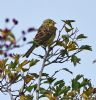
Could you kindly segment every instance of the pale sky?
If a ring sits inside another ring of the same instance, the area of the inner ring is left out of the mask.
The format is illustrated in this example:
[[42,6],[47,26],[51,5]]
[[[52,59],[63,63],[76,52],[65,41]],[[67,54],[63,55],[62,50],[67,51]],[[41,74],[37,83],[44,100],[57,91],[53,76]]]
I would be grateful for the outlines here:
[[[92,62],[96,57],[96,35],[95,28],[96,30],[96,0],[0,0],[0,27],[4,26],[4,19],[7,17],[13,19],[11,18],[15,18],[19,20],[19,24],[14,30],[15,34],[19,36],[22,29],[26,29],[31,26],[39,27],[43,20],[47,18],[51,18],[57,22],[57,27],[60,28],[59,24],[60,25],[62,24],[61,19],[71,19],[76,20],[75,26],[78,27],[80,33],[83,33],[88,36],[88,39],[84,40],[84,42],[82,43],[88,44],[92,46],[93,50],[92,52],[88,51],[83,52],[78,55],[81,57],[81,64],[75,67],[71,64],[70,63],[66,63],[63,65],[62,66],[66,67],[73,71],[74,75],[73,76],[68,73],[63,73],[63,72],[56,76],[61,77],[65,77],[64,79],[68,82],[70,83],[70,80],[66,80],[69,79],[78,74],[84,74],[85,76],[86,77],[92,80],[93,83],[96,87],[96,64],[92,64]],[[46,68],[45,71],[49,73],[51,73],[47,71],[50,70],[50,72],[52,68],[52,74],[56,67],[56,65],[55,64],[54,66]],[[0,94],[0,100],[4,100],[2,99],[9,100],[9,96],[7,96]],[[60,68],[58,67],[57,67],[58,70]],[[26,51],[27,51],[26,47],[25,50]],[[55,68],[53,67],[55,66]],[[67,79],[66,78],[67,76]]]

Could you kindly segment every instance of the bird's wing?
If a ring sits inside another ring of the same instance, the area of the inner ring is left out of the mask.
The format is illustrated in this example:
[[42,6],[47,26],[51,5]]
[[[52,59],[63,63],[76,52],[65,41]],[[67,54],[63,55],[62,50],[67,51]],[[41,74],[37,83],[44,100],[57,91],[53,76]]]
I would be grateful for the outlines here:
[[41,26],[38,31],[38,32],[35,37],[34,40],[40,45],[44,44],[44,42],[45,44],[47,40],[48,41],[51,37],[52,35],[56,33],[56,28],[55,27],[51,27]]

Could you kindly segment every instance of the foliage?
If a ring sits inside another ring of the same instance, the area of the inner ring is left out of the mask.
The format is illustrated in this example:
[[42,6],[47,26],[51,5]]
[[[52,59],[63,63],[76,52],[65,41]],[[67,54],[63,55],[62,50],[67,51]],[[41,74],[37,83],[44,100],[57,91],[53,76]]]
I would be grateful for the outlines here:
[[[61,64],[66,62],[69,61],[75,66],[78,64],[80,64],[81,58],[79,58],[78,53],[83,52],[81,51],[87,50],[92,51],[92,47],[87,44],[83,45],[79,44],[79,41],[83,41],[82,40],[87,38],[88,37],[83,34],[79,34],[78,29],[73,27],[72,23],[76,21],[72,20],[61,20],[63,21],[63,25],[61,29],[57,33],[57,37],[53,42],[50,47],[42,47],[43,51],[44,49],[44,54],[41,54],[33,53],[34,56],[38,57],[38,59],[31,58],[30,60],[21,58],[24,56],[21,54],[8,54],[8,51],[17,47],[18,47],[18,50],[23,45],[19,45],[15,35],[13,34],[12,30],[14,26],[18,24],[18,20],[14,19],[12,21],[14,25],[13,25],[11,29],[6,28],[2,29],[0,29],[0,57],[2,54],[5,58],[0,59],[0,92],[4,93],[9,93],[11,100],[31,100],[35,99],[38,100],[45,97],[49,99],[50,100],[83,100],[81,99],[88,100],[95,100],[96,96],[96,88],[92,86],[91,81],[83,76],[79,74],[71,80],[71,84],[70,85],[66,85],[64,79],[59,80],[55,75],[61,71],[65,71],[69,73],[69,74],[73,74],[74,73],[67,68],[61,68],[58,70],[54,71],[53,75],[48,74],[43,71],[46,65],[47,66],[53,64],[59,63]],[[33,28],[28,28],[27,32],[23,30],[20,39],[23,39],[24,43],[26,41],[27,33],[31,33],[32,32],[37,31],[37,29]],[[42,61],[43,60],[40,72],[39,73],[33,72],[32,73],[32,68],[36,66],[36,65],[40,67],[38,63]],[[5,22],[8,23],[11,21],[7,18],[6,20],[5,18]],[[32,44],[32,40],[27,42]],[[17,87],[14,89],[15,85]],[[11,56],[11,61],[10,59]]]

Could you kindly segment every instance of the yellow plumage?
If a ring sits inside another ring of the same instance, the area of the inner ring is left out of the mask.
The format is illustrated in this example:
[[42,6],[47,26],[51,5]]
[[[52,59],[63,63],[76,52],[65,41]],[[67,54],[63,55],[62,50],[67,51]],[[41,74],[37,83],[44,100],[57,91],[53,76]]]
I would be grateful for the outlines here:
[[31,48],[26,52],[24,56],[29,57],[29,56],[35,48],[42,45],[46,47],[46,46],[50,46],[54,39],[56,34],[56,30],[57,28],[55,26],[56,23],[52,20],[50,19],[46,19],[43,23],[38,30],[38,31],[34,39],[34,42]]

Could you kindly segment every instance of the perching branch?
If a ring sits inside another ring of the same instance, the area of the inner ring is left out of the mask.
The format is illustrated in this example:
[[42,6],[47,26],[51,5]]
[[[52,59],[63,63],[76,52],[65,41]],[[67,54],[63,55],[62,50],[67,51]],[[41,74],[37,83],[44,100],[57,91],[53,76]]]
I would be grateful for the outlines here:
[[44,57],[42,66],[40,71],[39,74],[38,82],[36,92],[36,100],[39,100],[39,92],[41,83],[41,79],[42,75],[45,65],[46,61],[50,51],[50,50],[49,48],[47,52],[45,49],[45,57]]

